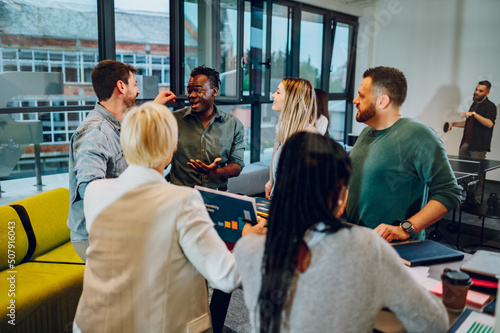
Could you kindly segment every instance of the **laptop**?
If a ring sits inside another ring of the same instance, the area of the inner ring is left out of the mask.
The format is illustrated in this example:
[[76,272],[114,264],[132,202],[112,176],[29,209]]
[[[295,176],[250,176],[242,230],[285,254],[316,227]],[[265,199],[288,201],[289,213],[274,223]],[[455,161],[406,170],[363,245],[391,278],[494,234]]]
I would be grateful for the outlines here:
[[478,250],[477,252],[460,267],[461,270],[474,275],[479,275],[490,278],[497,279],[497,281],[500,276],[500,253],[482,250]]
[[217,190],[199,186],[194,186],[201,194],[209,214],[219,235],[229,248],[231,249],[241,236],[242,230],[246,222],[257,223],[257,215],[255,198]]

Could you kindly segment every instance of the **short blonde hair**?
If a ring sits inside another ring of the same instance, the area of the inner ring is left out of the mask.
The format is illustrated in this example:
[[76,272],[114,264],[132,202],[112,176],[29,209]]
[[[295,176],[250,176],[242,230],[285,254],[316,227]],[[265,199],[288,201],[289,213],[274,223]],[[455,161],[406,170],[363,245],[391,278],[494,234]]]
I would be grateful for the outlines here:
[[291,136],[297,132],[306,130],[310,125],[314,126],[314,124],[317,119],[317,114],[316,95],[313,87],[309,80],[298,78],[284,78],[282,82],[285,89],[285,96],[283,109],[281,110],[278,122],[278,130],[276,134],[278,140],[283,143]]
[[166,106],[153,102],[147,102],[128,111],[124,118],[121,128],[121,136],[120,140],[124,153],[126,159],[129,164],[157,168],[163,165],[166,161],[176,151],[178,136],[178,128],[176,120],[172,113]]

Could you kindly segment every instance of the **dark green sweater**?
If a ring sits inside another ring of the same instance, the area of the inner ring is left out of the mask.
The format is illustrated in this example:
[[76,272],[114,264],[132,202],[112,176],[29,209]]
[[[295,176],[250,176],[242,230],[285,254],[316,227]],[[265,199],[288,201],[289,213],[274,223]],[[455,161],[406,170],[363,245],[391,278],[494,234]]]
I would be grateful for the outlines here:
[[[374,228],[382,223],[393,224],[395,220],[402,221],[409,218],[418,212],[427,201],[423,203],[425,183],[429,188],[429,195],[428,200],[435,200],[443,204],[449,211],[457,207],[460,201],[461,188],[457,183],[447,158],[442,142],[434,130],[421,122],[410,118],[402,118],[388,129],[376,131],[369,127],[364,129],[357,140],[350,154],[353,170],[351,179],[349,183],[349,192],[347,206],[347,213],[348,221]],[[423,239],[424,234],[414,236],[418,239]]]

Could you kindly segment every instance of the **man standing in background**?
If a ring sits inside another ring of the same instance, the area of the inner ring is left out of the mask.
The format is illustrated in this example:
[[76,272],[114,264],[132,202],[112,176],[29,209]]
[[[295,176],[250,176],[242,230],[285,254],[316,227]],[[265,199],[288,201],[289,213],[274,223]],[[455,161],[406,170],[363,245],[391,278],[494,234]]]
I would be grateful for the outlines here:
[[[491,88],[491,83],[488,81],[480,81],[475,89],[473,97],[473,102],[468,111],[459,113],[466,120],[459,122],[450,122],[448,131],[455,127],[464,128],[462,139],[460,144],[459,153],[459,157],[468,157],[478,159],[485,159],[487,152],[491,152],[491,142],[497,111],[495,104],[487,98]],[[483,188],[484,178],[480,178],[475,195],[477,203],[481,201]]]

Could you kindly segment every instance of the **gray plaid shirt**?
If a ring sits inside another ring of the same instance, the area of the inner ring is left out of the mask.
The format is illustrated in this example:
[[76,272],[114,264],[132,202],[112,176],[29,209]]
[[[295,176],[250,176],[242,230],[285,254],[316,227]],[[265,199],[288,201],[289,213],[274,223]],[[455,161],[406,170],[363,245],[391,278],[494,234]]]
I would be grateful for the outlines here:
[[69,187],[70,203],[68,221],[68,226],[71,232],[71,241],[83,241],[88,239],[88,234],[85,227],[85,220],[83,208],[83,199],[86,186],[93,180],[105,178],[117,178],[127,167],[127,163],[124,157],[122,148],[120,144],[120,133],[121,125],[118,119],[97,102],[95,107],[80,125],[72,136],[70,145],[69,166]]

